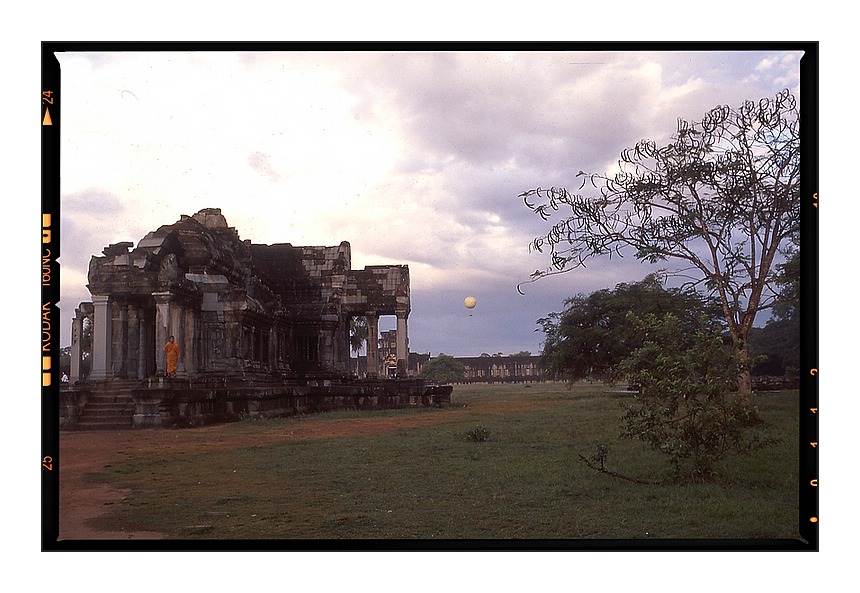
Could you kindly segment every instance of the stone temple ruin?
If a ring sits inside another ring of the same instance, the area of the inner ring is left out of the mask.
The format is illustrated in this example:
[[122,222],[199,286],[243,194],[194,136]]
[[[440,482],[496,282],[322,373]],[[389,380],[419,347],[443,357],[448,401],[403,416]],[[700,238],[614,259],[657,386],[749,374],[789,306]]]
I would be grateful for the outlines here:
[[[218,209],[205,209],[147,234],[135,247],[130,241],[111,245],[90,260],[88,278],[92,302],[80,304],[73,321],[70,384],[61,390],[61,426],[66,428],[185,426],[232,420],[248,416],[283,415],[348,407],[377,408],[448,404],[451,387],[426,386],[422,381],[405,377],[408,354],[407,320],[411,309],[409,271],[406,265],[374,266],[352,271],[349,242],[332,247],[298,247],[287,244],[260,245],[240,238]],[[382,315],[397,316],[397,371],[395,379],[380,379],[377,355],[378,318]],[[367,377],[350,376],[350,318],[366,317],[368,326]],[[166,376],[164,345],[173,335],[181,353],[174,377]],[[90,374],[82,378],[84,323],[91,325]]]

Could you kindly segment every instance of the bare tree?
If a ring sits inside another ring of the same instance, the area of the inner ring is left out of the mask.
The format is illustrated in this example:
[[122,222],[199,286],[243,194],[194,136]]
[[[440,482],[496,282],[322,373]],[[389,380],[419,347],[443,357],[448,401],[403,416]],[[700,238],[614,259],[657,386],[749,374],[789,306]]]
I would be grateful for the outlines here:
[[646,139],[623,151],[615,174],[577,174],[583,179],[578,191],[590,188],[589,194],[573,193],[564,188],[532,189],[519,195],[530,209],[547,221],[560,209],[568,215],[554,224],[546,235],[535,238],[530,247],[538,251],[550,250],[551,266],[532,275],[533,280],[583,267],[590,258],[603,255],[620,256],[631,250],[637,259],[653,263],[663,260],[678,260],[684,265],[673,273],[687,278],[686,285],[705,289],[719,297],[741,365],[738,388],[743,395],[751,392],[747,339],[757,313],[772,306],[778,294],[773,287],[775,258],[799,234],[800,118],[795,97],[786,89],[772,98],[744,102],[738,109],[720,105],[707,112],[699,123],[680,120],[668,144],[661,147]]

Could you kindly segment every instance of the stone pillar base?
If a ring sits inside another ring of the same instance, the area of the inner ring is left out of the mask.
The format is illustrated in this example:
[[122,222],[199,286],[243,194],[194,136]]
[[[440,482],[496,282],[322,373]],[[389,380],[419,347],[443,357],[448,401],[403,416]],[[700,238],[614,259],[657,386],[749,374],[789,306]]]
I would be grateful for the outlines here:
[[161,414],[143,414],[135,413],[132,418],[132,428],[148,428],[161,427],[163,424],[163,419]]

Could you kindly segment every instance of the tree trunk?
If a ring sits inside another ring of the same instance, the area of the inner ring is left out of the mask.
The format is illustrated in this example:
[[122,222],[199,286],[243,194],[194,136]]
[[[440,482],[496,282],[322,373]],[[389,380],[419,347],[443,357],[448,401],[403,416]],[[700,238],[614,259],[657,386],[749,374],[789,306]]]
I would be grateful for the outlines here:
[[751,370],[749,362],[749,354],[745,339],[737,345],[739,369],[738,382],[738,394],[742,397],[749,403],[751,399],[752,389],[752,385]]

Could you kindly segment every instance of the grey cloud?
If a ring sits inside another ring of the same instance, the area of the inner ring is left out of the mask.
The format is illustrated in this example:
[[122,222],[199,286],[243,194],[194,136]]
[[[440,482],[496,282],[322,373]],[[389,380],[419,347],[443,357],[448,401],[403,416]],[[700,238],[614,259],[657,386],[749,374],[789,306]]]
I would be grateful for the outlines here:
[[[510,185],[503,193],[493,192],[493,201],[504,195],[515,197],[522,191],[536,186],[567,185],[575,182],[574,172],[599,170],[619,157],[620,151],[642,138],[648,120],[641,115],[647,90],[634,79],[623,88],[607,71],[639,67],[634,59],[619,63],[615,55],[584,56],[557,54],[520,56],[505,64],[481,54],[459,54],[398,55],[377,57],[367,76],[349,80],[351,87],[364,93],[367,100],[358,108],[362,117],[396,119],[404,128],[407,151],[397,168],[403,175],[444,174],[453,194],[463,195],[463,189],[474,185],[469,176],[499,175],[509,163],[529,173]],[[456,203],[456,207],[498,209],[469,201]],[[583,81],[589,81],[588,89],[582,88]]]
[[117,60],[117,54],[114,52],[61,52],[56,54],[62,65],[67,60],[84,60],[94,68],[99,68],[105,66],[109,66]]
[[271,163],[269,155],[258,151],[251,154],[248,158],[248,163],[252,169],[274,181],[279,180],[281,176],[274,168]]
[[[124,227],[125,223],[118,226],[117,221],[127,219],[131,216],[127,204],[114,194],[97,188],[90,189],[62,196],[60,204],[61,264],[65,267],[86,273],[90,258],[93,254],[100,254],[103,247],[107,245],[118,227]],[[116,240],[136,240],[141,237],[117,239]]]
[[100,216],[106,214],[120,214],[126,210],[126,206],[122,199],[115,195],[107,191],[97,188],[91,188],[86,190],[64,195],[61,198],[61,213],[66,212],[74,212],[75,215],[83,215]]
[[[405,171],[445,166],[450,158],[482,166],[514,159],[519,166],[535,167],[552,174],[569,169],[595,170],[618,158],[620,151],[642,138],[671,133],[676,117],[697,118],[716,104],[744,100],[739,81],[755,70],[755,65],[772,52],[669,52],[657,54],[644,52],[527,54],[505,62],[495,54],[460,54],[412,54],[379,56],[365,77],[349,81],[353,88],[365,93],[366,101],[360,109],[365,117],[397,119],[403,125],[411,153],[401,164]],[[796,63],[783,61],[778,53],[773,61],[774,76],[757,91],[762,96],[774,93],[773,82],[796,70]],[[698,88],[691,87],[664,106],[659,105],[660,93],[699,79]]]
[[368,77],[359,81],[352,81],[353,89],[367,95],[367,100],[358,107],[365,117],[380,119],[395,118],[406,128],[412,148],[419,154],[439,154],[443,160],[449,156],[479,162],[485,162],[509,151],[509,125],[523,109],[522,91],[517,92],[504,88],[504,78],[487,73],[479,60],[466,60],[459,54],[433,53],[378,56]]

